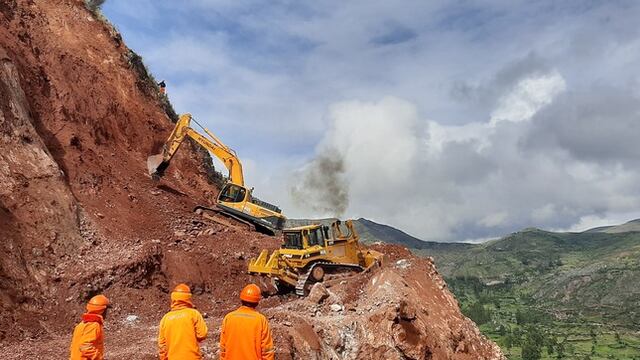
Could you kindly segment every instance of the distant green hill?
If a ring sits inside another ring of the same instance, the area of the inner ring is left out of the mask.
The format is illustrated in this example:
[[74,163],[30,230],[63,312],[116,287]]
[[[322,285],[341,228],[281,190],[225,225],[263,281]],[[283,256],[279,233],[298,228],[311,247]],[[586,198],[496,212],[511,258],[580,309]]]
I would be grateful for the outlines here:
[[[539,230],[527,230],[512,234],[499,240],[473,246],[466,251],[449,254],[445,257],[429,250],[415,250],[421,254],[434,256],[446,277],[461,278],[477,278],[484,283],[504,283],[538,300],[540,304],[547,304],[563,315],[580,315],[592,317],[605,322],[635,327],[640,323],[640,232],[615,233],[588,232],[582,233],[556,233]],[[446,264],[437,261],[439,257],[446,260]]]

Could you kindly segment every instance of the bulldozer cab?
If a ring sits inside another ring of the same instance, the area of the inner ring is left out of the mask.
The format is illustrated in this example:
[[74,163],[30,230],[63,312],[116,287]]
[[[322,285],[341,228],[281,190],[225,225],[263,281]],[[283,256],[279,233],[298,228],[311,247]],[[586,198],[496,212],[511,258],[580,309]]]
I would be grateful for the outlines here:
[[284,234],[282,247],[286,249],[304,249],[302,233],[300,232],[291,232],[285,231]]
[[326,239],[320,226],[315,227],[308,227],[296,228],[283,231],[283,241],[282,248],[287,249],[303,250],[315,246],[326,246]]
[[325,242],[327,238],[323,232],[323,227],[319,227],[314,229],[309,229],[307,232],[307,243],[308,247],[315,246],[325,246]]
[[325,247],[334,245],[340,242],[347,241],[353,237],[352,230],[347,227],[347,232],[345,236],[340,226],[342,224],[338,221],[332,225],[331,232],[329,227],[324,225],[306,226],[284,230],[283,233],[283,241],[282,248],[287,249],[291,249],[304,250],[314,246]]

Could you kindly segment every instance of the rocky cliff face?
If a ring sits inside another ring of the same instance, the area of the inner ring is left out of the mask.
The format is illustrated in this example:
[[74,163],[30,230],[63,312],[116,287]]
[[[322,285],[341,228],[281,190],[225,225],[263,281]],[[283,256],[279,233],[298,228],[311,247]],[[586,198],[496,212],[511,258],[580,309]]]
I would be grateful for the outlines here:
[[[156,95],[144,87],[130,60],[132,55],[117,35],[85,9],[82,1],[0,1],[0,236],[3,255],[0,259],[0,297],[3,307],[0,323],[4,325],[24,319],[20,314],[58,305],[60,298],[66,298],[65,289],[51,279],[61,279],[61,262],[72,261],[99,241],[109,241],[113,246],[122,241],[136,241],[139,232],[154,226],[131,214],[158,208],[140,195],[139,184],[148,182],[144,174],[144,157],[158,147],[171,125]],[[202,200],[207,187],[199,173],[198,156],[187,149],[172,176],[194,197]],[[41,328],[38,322],[25,321],[25,328]]]
[[[206,313],[212,336],[203,345],[206,359],[217,356],[217,337],[222,316],[238,305],[237,294],[245,283],[258,280],[245,273],[247,259],[263,248],[276,249],[280,240],[248,231],[240,226],[225,226],[200,219],[190,211],[196,204],[207,204],[218,191],[207,182],[201,156],[192,146],[183,146],[162,183],[155,183],[146,175],[145,158],[157,151],[173,126],[157,93],[117,33],[85,9],[82,0],[0,0],[0,239],[0,306],[0,353],[3,359],[64,359],[72,326],[82,311],[84,302],[95,293],[105,292],[115,304],[107,323],[107,356],[112,359],[155,359],[154,338],[159,320],[168,307],[168,290],[180,281],[191,284],[199,310]],[[316,286],[311,297],[302,300],[290,295],[269,296],[261,306],[273,325],[279,359],[498,359],[503,356],[497,346],[479,334],[477,327],[461,314],[457,304],[431,261],[417,258],[398,246],[380,248],[389,256],[383,268]]]
[[19,304],[28,308],[40,306],[38,299],[48,295],[47,280],[48,266],[34,260],[44,252],[63,253],[79,245],[82,241],[78,228],[78,205],[65,180],[65,175],[51,155],[35,128],[31,110],[25,94],[20,84],[20,78],[18,70],[6,52],[0,47],[0,150],[0,232],[2,255],[0,259],[0,294],[3,306],[3,318],[8,315],[8,311]]

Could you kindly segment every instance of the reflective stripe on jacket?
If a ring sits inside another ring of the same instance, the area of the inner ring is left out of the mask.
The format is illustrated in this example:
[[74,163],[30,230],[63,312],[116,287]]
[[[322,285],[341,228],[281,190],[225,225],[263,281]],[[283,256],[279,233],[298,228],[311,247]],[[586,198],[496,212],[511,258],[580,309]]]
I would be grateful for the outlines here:
[[221,360],[273,360],[275,352],[270,328],[266,317],[254,309],[246,306],[241,306],[240,308],[226,315],[222,324],[220,343],[220,348]]
[[95,314],[87,313],[82,316],[82,322],[75,327],[70,348],[70,360],[102,360],[104,356],[104,347],[103,330],[102,326],[103,320],[102,316]]
[[198,344],[206,338],[208,330],[205,322],[199,311],[193,308],[190,302],[173,300],[172,305],[172,310],[164,315],[160,323],[158,342],[160,360],[198,360],[203,359]]

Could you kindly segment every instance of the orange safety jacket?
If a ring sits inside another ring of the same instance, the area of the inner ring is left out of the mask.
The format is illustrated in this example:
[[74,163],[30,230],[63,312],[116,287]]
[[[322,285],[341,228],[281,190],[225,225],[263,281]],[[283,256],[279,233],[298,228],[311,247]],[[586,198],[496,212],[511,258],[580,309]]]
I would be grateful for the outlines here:
[[160,323],[158,342],[160,360],[199,360],[203,358],[200,352],[199,343],[206,338],[208,330],[205,322],[202,316],[198,310],[194,309],[190,299],[174,299],[172,295],[171,311],[164,315]]
[[245,306],[241,307],[225,316],[222,325],[220,343],[220,348],[221,360],[274,360],[275,349],[274,349],[271,331],[266,317],[253,308]]
[[75,327],[70,348],[70,360],[102,360],[104,356],[104,345],[103,330],[102,326],[103,322],[103,316],[91,313],[82,314],[82,321]]

